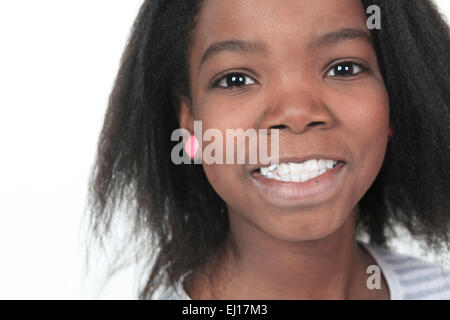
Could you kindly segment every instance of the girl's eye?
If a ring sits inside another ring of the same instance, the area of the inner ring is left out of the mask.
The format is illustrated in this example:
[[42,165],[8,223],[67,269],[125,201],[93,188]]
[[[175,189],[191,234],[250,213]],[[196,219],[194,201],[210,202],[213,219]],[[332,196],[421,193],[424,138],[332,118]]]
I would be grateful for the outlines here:
[[354,76],[360,73],[366,69],[366,68],[356,63],[352,62],[342,62],[334,66],[328,71],[327,76],[332,77],[349,77]]
[[230,73],[225,76],[221,78],[213,84],[213,87],[219,87],[227,89],[234,87],[240,87],[256,83],[253,79],[246,75],[241,73]]

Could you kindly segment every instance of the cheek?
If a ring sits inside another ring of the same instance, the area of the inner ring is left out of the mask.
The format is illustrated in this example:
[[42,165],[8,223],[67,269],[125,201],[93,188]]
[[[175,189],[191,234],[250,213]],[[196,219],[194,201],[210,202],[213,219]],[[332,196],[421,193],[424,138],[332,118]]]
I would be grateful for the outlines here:
[[369,84],[362,87],[351,94],[341,98],[342,107],[343,112],[339,115],[346,134],[345,140],[353,151],[353,163],[350,163],[349,170],[355,172],[355,192],[360,198],[366,192],[377,176],[384,160],[388,141],[387,135],[389,124],[389,99],[384,83],[373,80]]
[[242,206],[245,196],[245,189],[240,181],[240,177],[236,174],[239,168],[236,168],[236,165],[216,164],[208,165],[203,163],[203,167],[208,180],[213,188],[216,192],[227,204],[237,208]]
[[389,100],[385,86],[380,84],[369,88],[363,92],[363,96],[361,98],[361,106],[357,112],[355,112],[356,118],[351,119],[352,121],[352,128],[356,137],[356,141],[360,143],[360,150],[363,152],[367,152],[371,153],[371,149],[375,153],[382,153],[383,159],[387,144],[387,133],[389,125]]
[[327,103],[334,114],[338,126],[340,126],[344,135],[343,140],[353,144],[351,149],[355,152],[383,145],[387,142],[387,134],[389,123],[389,98],[384,83],[373,77],[370,77],[356,85],[351,83],[345,89],[333,90],[328,97]]
[[[245,188],[242,182],[242,176],[245,171],[242,164],[225,164],[226,147],[227,143],[226,134],[226,129],[235,129],[242,128],[245,130],[250,127],[244,116],[236,117],[234,112],[229,111],[227,112],[225,108],[215,105],[215,110],[204,108],[200,109],[198,120],[201,120],[202,130],[203,137],[209,131],[214,130],[217,134],[211,141],[202,141],[203,156],[206,157],[210,154],[216,136],[221,139],[222,149],[222,164],[215,163],[207,164],[204,157],[202,164],[206,177],[213,188],[222,199],[227,203],[233,205],[240,206],[245,194]],[[237,153],[236,147],[237,141],[232,139],[234,147],[234,155]],[[220,144],[216,144],[217,148]]]
[[346,135],[356,135],[350,140],[372,141],[374,137],[378,134],[384,135],[386,128],[386,135],[389,122],[389,98],[383,81],[373,77],[368,77],[355,84],[350,83],[329,91],[329,101],[327,102],[335,115],[336,120],[341,124],[344,130]]

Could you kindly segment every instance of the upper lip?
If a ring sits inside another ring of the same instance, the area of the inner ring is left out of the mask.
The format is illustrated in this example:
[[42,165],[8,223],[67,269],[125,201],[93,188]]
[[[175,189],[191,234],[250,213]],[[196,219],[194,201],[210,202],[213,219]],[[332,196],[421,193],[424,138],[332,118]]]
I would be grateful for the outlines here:
[[345,160],[343,160],[341,156],[330,154],[308,154],[310,155],[300,156],[302,157],[296,156],[280,156],[278,162],[272,162],[272,161],[268,164],[263,164],[259,163],[251,165],[249,168],[250,172],[252,172],[262,167],[266,167],[275,164],[292,162],[296,163],[300,163],[313,159],[323,159],[336,160],[340,162],[344,162],[345,164]]

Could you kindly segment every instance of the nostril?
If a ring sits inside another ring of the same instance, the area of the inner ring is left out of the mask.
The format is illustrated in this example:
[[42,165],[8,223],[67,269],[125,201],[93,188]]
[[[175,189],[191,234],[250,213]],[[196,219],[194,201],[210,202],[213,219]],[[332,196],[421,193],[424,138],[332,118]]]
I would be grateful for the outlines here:
[[311,122],[308,126],[312,126],[324,124],[324,122],[322,121],[315,121]]
[[277,126],[273,126],[269,129],[279,129],[286,128],[286,125],[275,125]]

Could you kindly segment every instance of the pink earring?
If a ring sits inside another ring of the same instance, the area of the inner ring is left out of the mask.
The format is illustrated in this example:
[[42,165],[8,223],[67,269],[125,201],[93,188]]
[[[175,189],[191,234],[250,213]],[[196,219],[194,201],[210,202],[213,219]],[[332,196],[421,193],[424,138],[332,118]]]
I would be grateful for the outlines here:
[[197,137],[196,139],[195,135],[191,135],[188,139],[185,145],[185,150],[191,159],[193,159],[195,156],[199,147],[199,143]]
[[394,130],[392,125],[390,122],[388,134],[389,138],[392,138],[394,134]]

